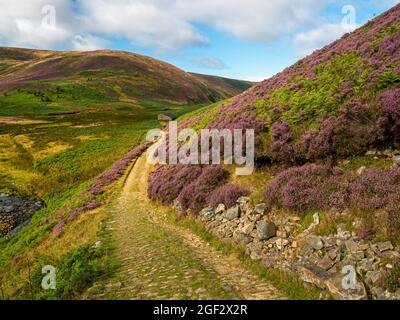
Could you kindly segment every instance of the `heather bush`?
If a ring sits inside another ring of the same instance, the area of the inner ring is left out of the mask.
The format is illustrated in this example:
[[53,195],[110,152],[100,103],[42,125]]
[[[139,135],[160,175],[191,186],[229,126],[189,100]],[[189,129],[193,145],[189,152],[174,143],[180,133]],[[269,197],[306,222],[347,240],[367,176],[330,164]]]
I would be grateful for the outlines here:
[[381,110],[381,114],[377,121],[376,126],[376,130],[378,133],[378,140],[382,143],[400,143],[400,88],[389,90],[380,95],[379,99]]
[[293,140],[293,136],[290,130],[289,123],[283,122],[281,123],[272,125],[271,153],[273,159],[280,162],[290,163],[294,161],[294,150],[292,144]]
[[221,186],[227,182],[229,178],[229,172],[225,170],[220,166],[216,165],[203,167],[201,175],[194,181],[190,184],[184,187],[178,198],[182,208],[186,210],[190,209],[196,212],[200,211],[202,209],[206,206],[208,196],[217,188]]
[[309,141],[309,145],[308,154],[311,159],[315,159],[326,158],[331,157],[334,152],[333,141],[334,136],[334,132],[337,122],[337,117],[331,117],[322,122],[320,130],[316,133],[309,132],[307,133],[311,138]]
[[105,187],[115,182],[124,175],[125,171],[129,165],[134,159],[139,157],[146,151],[150,144],[146,143],[135,148],[128,153],[125,157],[114,164],[111,168],[107,170],[98,177],[97,177],[95,181],[92,185],[86,192],[87,193],[95,196],[99,195],[103,193]]
[[345,178],[344,172],[337,168],[332,169],[328,167],[313,165],[308,165],[301,167],[297,167],[291,168],[283,172],[271,183],[267,187],[265,194],[266,199],[271,206],[276,206],[281,208],[285,208],[296,211],[300,213],[312,209],[327,209],[331,207],[343,208],[346,202],[347,196]]
[[225,204],[228,208],[233,206],[236,203],[237,199],[243,196],[247,196],[250,192],[237,185],[232,184],[228,184],[220,187],[216,189],[211,193],[207,199],[208,206],[212,207],[216,207],[220,204]]
[[398,202],[400,199],[400,168],[384,169],[373,168],[367,170],[359,177],[355,181],[350,184],[351,200],[351,205],[362,210],[377,210],[396,203],[396,197]]
[[172,204],[174,200],[178,199],[183,209],[191,209],[194,211],[200,211],[207,203],[207,199],[213,191],[227,182],[229,178],[229,172],[225,170],[219,165],[202,166],[186,165],[172,165],[170,166],[162,166],[156,169],[150,176],[148,182],[148,194],[149,198],[164,204]]
[[365,153],[370,146],[374,145],[377,136],[375,128],[376,111],[365,103],[359,100],[351,100],[342,108],[337,116],[332,116],[322,121],[319,130],[314,128],[309,130],[302,134],[298,142],[294,145],[295,157],[299,163],[310,160],[325,159],[329,158],[333,159],[337,158],[341,158],[361,153]]
[[201,167],[197,166],[191,166],[175,165],[173,166],[162,166],[155,170],[149,177],[148,192],[148,196],[150,199],[158,201],[164,204],[171,204],[176,199],[177,199],[182,190],[185,186],[190,184],[194,181],[201,175],[202,171]]
[[[332,209],[341,210],[345,208],[351,208],[354,212],[371,214],[382,210],[385,214],[380,222],[380,226],[385,228],[388,234],[395,237],[400,234],[400,168],[384,169],[378,169],[374,168],[365,170],[361,175],[355,175],[336,168],[330,168],[325,166],[307,165],[302,167],[291,168],[281,173],[266,187],[265,197],[269,205],[287,209],[302,213],[312,209],[317,210],[328,210]],[[370,223],[364,227],[362,233],[367,236],[376,231]]]

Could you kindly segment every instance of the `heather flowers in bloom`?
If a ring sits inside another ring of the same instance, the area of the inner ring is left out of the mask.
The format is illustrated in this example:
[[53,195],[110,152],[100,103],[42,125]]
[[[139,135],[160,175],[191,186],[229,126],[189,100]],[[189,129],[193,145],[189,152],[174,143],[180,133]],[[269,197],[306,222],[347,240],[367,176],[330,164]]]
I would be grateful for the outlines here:
[[366,170],[360,175],[343,171],[341,169],[315,165],[308,165],[300,167],[294,167],[282,172],[266,187],[265,198],[270,206],[292,210],[300,214],[304,213],[309,210],[342,210],[348,207],[356,212],[365,212],[373,214],[381,209],[386,213],[385,218],[382,222],[394,234],[399,234],[400,226],[400,168],[382,169],[371,168]]
[[208,198],[212,192],[227,182],[229,178],[229,172],[218,165],[202,166],[191,166],[175,165],[173,166],[163,166],[153,171],[149,179],[148,191],[148,195],[150,199],[158,201],[164,204],[172,204],[177,199],[184,210],[190,209],[196,212],[201,210],[207,203]]
[[227,208],[234,206],[238,199],[243,196],[247,196],[250,192],[248,191],[238,185],[231,184],[227,184],[218,188],[213,191],[207,199],[207,203],[209,207],[216,207],[220,204],[224,204]]
[[[178,126],[177,122],[169,122],[168,135],[164,132],[156,129],[149,132],[146,140],[155,144],[148,150],[147,157],[149,163],[154,164],[168,164],[173,165],[177,164],[188,165],[196,165],[200,164],[205,165],[218,165],[222,163],[227,164],[235,164],[239,166],[236,170],[236,175],[250,175],[254,170],[254,150],[255,146],[254,139],[254,129],[246,129],[244,133],[242,129],[225,129],[221,130],[215,129],[203,129],[198,135],[194,129],[181,129],[178,133]],[[223,162],[221,160],[223,154]]]

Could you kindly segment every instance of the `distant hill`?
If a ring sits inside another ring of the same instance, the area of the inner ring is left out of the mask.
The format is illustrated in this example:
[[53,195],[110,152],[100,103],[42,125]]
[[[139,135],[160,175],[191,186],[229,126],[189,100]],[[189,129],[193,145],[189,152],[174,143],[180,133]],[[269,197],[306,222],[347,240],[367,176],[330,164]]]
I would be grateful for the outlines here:
[[210,85],[214,88],[221,92],[225,93],[226,97],[237,95],[239,90],[239,93],[244,91],[248,89],[256,83],[254,82],[227,78],[215,76],[205,75],[204,74],[190,73],[195,77],[203,80],[206,84]]
[[46,51],[12,48],[0,48],[0,93],[5,93],[15,90],[59,90],[59,95],[62,96],[62,90],[70,91],[71,86],[80,87],[82,91],[76,93],[77,98],[81,97],[87,98],[95,94],[113,98],[166,100],[173,103],[184,104],[210,103],[231,97],[249,88],[253,84],[248,82],[215,77],[191,74],[183,71],[171,65],[146,56],[125,52],[104,50],[90,52]]
[[281,162],[293,164],[328,158],[339,158],[364,153],[370,148],[400,148],[400,4],[390,10],[353,32],[305,58],[273,77],[258,84],[236,97],[230,102],[213,109],[205,109],[203,114],[196,113],[194,117],[184,120],[190,123],[199,123],[211,128],[255,128],[258,134],[257,155],[264,161]]

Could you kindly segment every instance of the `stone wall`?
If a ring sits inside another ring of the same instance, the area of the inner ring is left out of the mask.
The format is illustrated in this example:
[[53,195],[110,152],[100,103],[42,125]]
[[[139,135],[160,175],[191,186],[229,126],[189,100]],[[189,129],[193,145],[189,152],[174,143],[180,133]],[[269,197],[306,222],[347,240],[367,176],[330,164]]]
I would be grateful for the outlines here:
[[395,261],[400,257],[399,248],[394,248],[391,242],[369,242],[359,239],[356,235],[345,230],[344,226],[340,225],[336,234],[324,237],[316,236],[313,231],[320,222],[318,213],[314,213],[314,221],[306,230],[301,226],[299,217],[285,215],[280,212],[268,211],[266,204],[259,204],[253,208],[250,204],[250,199],[242,196],[234,207],[228,208],[221,204],[216,208],[207,208],[201,211],[197,218],[206,228],[221,239],[230,241],[245,247],[248,255],[255,260],[259,260],[266,268],[278,268],[320,288],[328,295],[336,299],[350,299],[354,300],[373,299],[400,299],[400,291],[391,294],[384,287],[384,278],[394,267]]

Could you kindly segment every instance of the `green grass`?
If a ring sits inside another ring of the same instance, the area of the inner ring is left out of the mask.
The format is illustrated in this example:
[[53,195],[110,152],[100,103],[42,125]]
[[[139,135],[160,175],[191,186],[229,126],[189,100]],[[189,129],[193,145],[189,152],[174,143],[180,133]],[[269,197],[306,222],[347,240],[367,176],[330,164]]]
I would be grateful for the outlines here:
[[[341,92],[340,87],[347,81],[352,87],[352,95],[357,95],[364,92],[368,76],[371,71],[367,66],[365,61],[355,52],[351,52],[339,56],[335,56],[327,62],[320,65],[316,68],[316,75],[315,79],[311,79],[299,77],[294,78],[288,85],[270,94],[268,100],[259,99],[255,104],[257,111],[260,116],[265,116],[267,125],[271,125],[273,122],[282,121],[286,121],[290,124],[308,128],[314,124],[315,119],[332,115],[336,115],[345,100],[350,96]],[[272,109],[278,107],[285,110],[279,119],[274,119],[270,113]],[[290,87],[294,83],[298,89],[294,90]]]
[[[29,196],[36,195],[45,200],[47,207],[35,214],[30,225],[24,228],[17,236],[10,239],[4,237],[0,239],[0,274],[13,273],[15,277],[9,281],[15,282],[15,287],[26,283],[26,279],[18,277],[20,266],[10,271],[10,263],[16,257],[29,255],[48,238],[57,221],[42,227],[41,222],[61,208],[73,208],[88,200],[80,195],[91,183],[96,176],[111,166],[143,141],[148,131],[161,126],[157,119],[158,113],[163,106],[174,108],[174,112],[180,115],[195,110],[202,106],[196,105],[187,106],[156,102],[147,101],[141,105],[136,103],[104,101],[100,104],[101,96],[93,95],[94,100],[99,99],[94,103],[86,100],[87,106],[81,113],[73,115],[52,116],[46,115],[55,110],[69,110],[68,103],[54,106],[55,101],[42,101],[41,96],[32,92],[16,91],[9,94],[0,96],[0,116],[21,117],[31,120],[47,121],[48,123],[0,126],[0,192],[4,192]],[[63,259],[58,257],[56,263],[66,270],[71,265],[79,264],[81,260],[93,260],[93,269],[101,258],[78,249],[78,251],[66,253]],[[61,298],[72,297],[81,290],[73,284],[80,282],[86,283],[87,270],[77,270],[70,288],[66,288],[57,297]],[[73,85],[67,85],[68,90],[63,91],[60,100],[66,101],[75,94]],[[47,93],[51,100],[55,100],[53,96]]]
[[341,164],[340,163],[340,168],[347,171],[355,171],[364,166],[368,168],[390,168],[393,163],[393,159],[383,158],[374,159],[374,157],[370,156],[356,156],[349,158]]
[[3,63],[0,63],[0,75],[6,72],[11,66],[11,65]]
[[35,96],[26,92],[20,91],[10,94],[6,94],[0,95],[0,116],[13,116],[36,115],[42,115],[56,111],[45,102],[43,102],[39,96]]
[[206,128],[211,121],[218,115],[220,107],[223,104],[229,103],[232,99],[228,99],[226,100],[220,101],[211,105],[208,105],[193,111],[182,116],[178,119],[178,121],[182,121],[189,118],[195,118],[197,117],[196,123],[194,125],[192,129],[199,131]]

